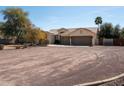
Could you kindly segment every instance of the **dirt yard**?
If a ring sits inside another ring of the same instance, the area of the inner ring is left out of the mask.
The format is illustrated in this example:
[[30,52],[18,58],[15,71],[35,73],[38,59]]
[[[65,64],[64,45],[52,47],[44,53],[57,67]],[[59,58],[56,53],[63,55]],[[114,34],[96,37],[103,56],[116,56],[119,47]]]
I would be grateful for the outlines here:
[[50,46],[46,47],[38,47],[22,49],[14,50],[16,49],[8,49],[0,51],[0,85],[75,85],[83,83],[85,83],[108,78],[124,73],[124,47],[106,47],[102,46],[96,47],[61,47]]

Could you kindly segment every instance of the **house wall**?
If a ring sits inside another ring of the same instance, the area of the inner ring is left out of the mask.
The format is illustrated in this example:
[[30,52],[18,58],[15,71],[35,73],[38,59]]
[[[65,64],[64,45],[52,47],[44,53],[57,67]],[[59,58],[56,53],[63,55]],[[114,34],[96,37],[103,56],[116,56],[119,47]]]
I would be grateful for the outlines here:
[[93,45],[99,45],[99,39],[97,38],[97,34],[93,36]]
[[97,35],[94,33],[86,29],[78,29],[74,31],[69,34],[69,36],[92,36],[93,37],[92,40],[92,45],[98,44],[98,42]]
[[49,44],[54,44],[55,40],[55,35],[51,33],[47,33],[47,38],[49,42]]

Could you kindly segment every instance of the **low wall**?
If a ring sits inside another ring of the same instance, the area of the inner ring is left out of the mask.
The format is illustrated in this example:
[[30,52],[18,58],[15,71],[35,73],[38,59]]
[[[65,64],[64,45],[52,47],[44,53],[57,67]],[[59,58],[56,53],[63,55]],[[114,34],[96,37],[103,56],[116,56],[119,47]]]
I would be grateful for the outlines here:
[[[124,46],[124,39],[113,39],[113,45],[116,46]],[[99,38],[99,45],[105,45],[104,42],[105,41],[101,38],[100,40]]]
[[16,42],[11,39],[0,39],[0,44],[14,44]]
[[112,46],[113,44],[113,39],[103,39],[103,45],[108,46]]
[[113,44],[116,46],[124,46],[124,39],[114,39]]

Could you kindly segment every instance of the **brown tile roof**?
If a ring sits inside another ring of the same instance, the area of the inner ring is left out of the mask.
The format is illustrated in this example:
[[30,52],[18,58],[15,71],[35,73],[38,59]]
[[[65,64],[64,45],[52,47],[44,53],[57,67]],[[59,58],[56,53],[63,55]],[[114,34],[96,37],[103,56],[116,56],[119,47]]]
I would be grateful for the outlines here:
[[[95,27],[89,27],[85,28],[68,28],[67,31],[66,31],[60,35],[67,35],[76,30],[77,29],[85,29],[89,30],[94,33],[96,34],[97,32],[97,28]],[[53,29],[48,32],[52,33],[56,35],[59,34],[59,30],[61,29]],[[60,28],[63,29],[64,29],[64,28]],[[65,29],[66,29],[67,28],[65,28]]]

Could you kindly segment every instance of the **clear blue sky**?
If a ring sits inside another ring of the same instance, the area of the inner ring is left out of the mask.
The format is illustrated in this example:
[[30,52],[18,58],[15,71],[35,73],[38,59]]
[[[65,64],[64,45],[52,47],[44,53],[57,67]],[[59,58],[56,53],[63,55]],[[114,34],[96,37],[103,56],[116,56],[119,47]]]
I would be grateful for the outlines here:
[[[114,25],[119,24],[122,26],[120,27],[124,27],[124,7],[87,7],[89,6],[85,7],[75,7],[77,6],[69,7],[71,6],[65,7],[67,6],[62,7],[56,6],[57,7],[39,6],[25,6],[21,7],[23,9],[29,13],[29,17],[33,24],[34,24],[42,29],[47,31],[51,29],[57,28],[61,28],[63,27],[67,28],[82,27],[96,27],[95,23],[94,22],[94,18],[95,20],[96,16],[101,16],[103,18],[103,22],[112,22]],[[0,15],[0,21],[4,20],[3,19],[3,15],[1,13]],[[1,6],[0,9],[1,10],[6,8],[8,7]]]

